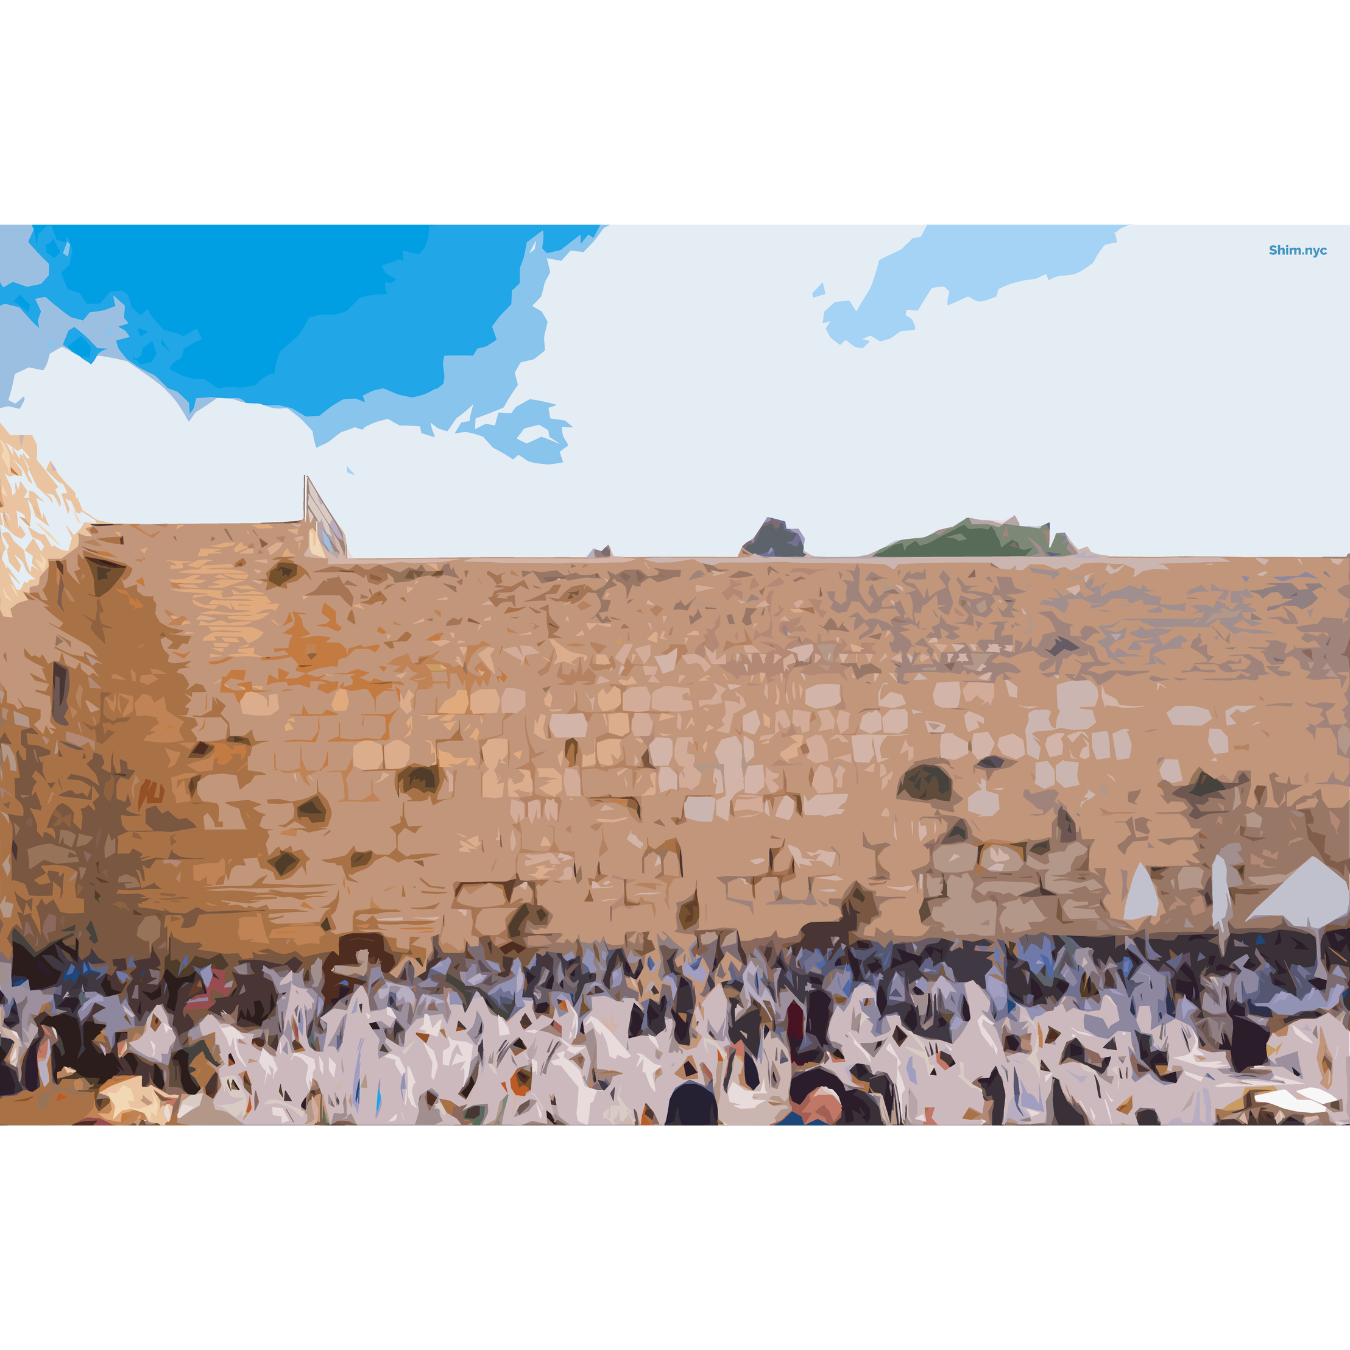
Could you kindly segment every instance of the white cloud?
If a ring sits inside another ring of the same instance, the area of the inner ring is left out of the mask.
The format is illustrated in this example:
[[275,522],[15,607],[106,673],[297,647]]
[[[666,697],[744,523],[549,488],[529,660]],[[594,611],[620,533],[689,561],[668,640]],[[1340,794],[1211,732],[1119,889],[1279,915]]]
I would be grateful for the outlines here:
[[170,395],[127,362],[55,352],[44,371],[21,372],[0,424],[33,436],[91,511],[113,521],[294,519],[307,472],[346,530],[354,552],[369,556],[580,555],[604,542],[618,554],[733,555],[767,514],[803,530],[811,553],[852,555],[971,516],[1052,523],[1101,553],[1337,554],[1343,552],[1344,428],[1336,398],[1347,349],[1339,307],[1349,230],[1325,230],[1326,259],[1269,259],[1264,230],[1129,228],[1081,275],[1009,286],[994,301],[947,306],[935,292],[917,313],[916,330],[860,350],[834,344],[819,319],[830,302],[862,299],[878,260],[902,245],[915,229],[742,228],[676,229],[610,227],[585,251],[555,263],[539,305],[549,319],[546,353],[521,367],[513,406],[536,397],[571,425],[562,465],[538,465],[499,454],[477,435],[422,432],[386,423],[344,433],[316,452],[310,432],[293,413],[217,399],[187,421]]
[[[625,479],[642,505],[642,528],[697,551],[732,551],[765,513],[802,529],[814,554],[855,553],[971,516],[1051,522],[1101,552],[1339,553],[1344,541],[1330,482],[1344,476],[1337,391],[1346,348],[1333,286],[1345,273],[1269,258],[1261,229],[1134,229],[1078,276],[1016,283],[990,302],[946,305],[942,293],[929,294],[912,332],[859,351],[832,343],[816,318],[834,298],[862,299],[865,282],[848,293],[826,276],[826,297],[809,297],[823,270],[821,235],[847,240],[851,232],[779,230],[610,230],[584,255],[557,268],[540,303],[550,321],[545,355],[520,368],[518,398],[547,398],[573,427],[566,459]],[[632,536],[615,549],[643,546]]]

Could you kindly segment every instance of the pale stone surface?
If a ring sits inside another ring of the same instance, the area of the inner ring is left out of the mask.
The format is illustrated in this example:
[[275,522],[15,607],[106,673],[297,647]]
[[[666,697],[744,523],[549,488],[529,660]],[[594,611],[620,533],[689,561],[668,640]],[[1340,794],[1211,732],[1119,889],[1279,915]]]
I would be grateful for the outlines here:
[[941,844],[933,851],[932,866],[940,872],[949,873],[960,873],[972,870],[977,864],[979,851],[975,845],[968,843]]
[[979,865],[983,870],[989,872],[1010,873],[1020,871],[1024,866],[1023,854],[1019,848],[1002,844],[987,844],[980,850]]
[[1168,718],[1173,725],[1182,726],[1203,726],[1212,720],[1212,713],[1206,708],[1195,706],[1175,706],[1168,711]]
[[808,687],[805,692],[805,703],[807,707],[819,709],[831,708],[837,706],[840,701],[840,686],[836,684],[817,684]]

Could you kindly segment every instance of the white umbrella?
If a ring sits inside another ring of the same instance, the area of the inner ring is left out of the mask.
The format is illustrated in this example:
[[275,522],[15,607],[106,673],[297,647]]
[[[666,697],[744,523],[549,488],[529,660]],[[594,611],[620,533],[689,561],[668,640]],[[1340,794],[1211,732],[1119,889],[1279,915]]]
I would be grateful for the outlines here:
[[1212,898],[1214,922],[1218,930],[1220,950],[1221,954],[1225,952],[1229,937],[1232,905],[1227,879],[1228,868],[1225,859],[1220,855],[1215,858],[1212,871]]
[[1128,893],[1123,917],[1127,920],[1156,917],[1159,909],[1159,898],[1149,873],[1141,862],[1135,870]]
[[1301,865],[1253,911],[1251,918],[1280,918],[1296,928],[1315,934],[1317,945],[1317,975],[1325,979],[1321,949],[1322,935],[1328,926],[1350,915],[1350,888],[1345,880],[1319,859],[1311,857]]

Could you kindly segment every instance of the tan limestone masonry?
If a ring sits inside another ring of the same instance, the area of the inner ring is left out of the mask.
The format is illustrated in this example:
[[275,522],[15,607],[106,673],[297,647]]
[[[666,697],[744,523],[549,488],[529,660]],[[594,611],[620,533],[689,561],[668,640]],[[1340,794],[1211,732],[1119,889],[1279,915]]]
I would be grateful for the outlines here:
[[[73,941],[103,954],[290,958],[332,951],[343,932],[380,931],[393,949],[424,955],[486,939],[523,949],[645,933],[736,929],[743,938],[865,936],[983,939],[1027,935],[1210,931],[1211,864],[1225,851],[1236,929],[1292,870],[1312,857],[1347,875],[1347,562],[1343,559],[569,559],[346,560],[327,555],[305,523],[267,525],[87,526],[72,551],[50,559],[0,622],[3,946]],[[1160,898],[1157,918],[1126,922],[1125,893],[1143,863]]]

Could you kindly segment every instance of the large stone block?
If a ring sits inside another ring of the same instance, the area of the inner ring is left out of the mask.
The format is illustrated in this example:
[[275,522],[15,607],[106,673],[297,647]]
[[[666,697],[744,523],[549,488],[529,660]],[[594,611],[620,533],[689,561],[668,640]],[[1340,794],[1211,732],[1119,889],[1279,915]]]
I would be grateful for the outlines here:
[[482,937],[504,938],[507,934],[508,927],[520,907],[515,905],[477,909],[473,910],[474,933]]
[[975,888],[975,895],[989,896],[997,901],[1014,895],[1032,895],[1041,889],[1041,884],[1033,877],[1018,878],[976,873]]
[[505,906],[507,899],[505,886],[498,883],[471,883],[458,886],[454,898],[456,907],[474,910],[495,908]]
[[910,888],[910,892],[878,897],[878,912],[876,918],[859,927],[859,935],[879,941],[903,941],[921,938],[928,930],[929,922],[922,917],[923,898],[918,894],[917,888]]
[[589,884],[590,898],[593,903],[603,905],[619,904],[624,900],[625,882],[621,877],[602,876],[590,880]]
[[695,898],[697,891],[697,881],[691,877],[672,877],[667,880],[667,896],[668,902],[673,909]]
[[583,794],[589,797],[625,797],[635,795],[634,771],[628,768],[584,768],[581,773],[581,787]]
[[625,902],[628,906],[641,905],[654,906],[656,912],[664,912],[668,898],[668,885],[663,879],[642,879],[625,881]]
[[639,903],[634,905],[626,905],[614,912],[613,921],[622,925],[622,930],[625,935],[632,933],[650,933],[657,929],[658,912],[656,906],[649,903]]
[[1104,889],[1099,886],[1095,892],[1082,892],[1060,895],[1058,901],[1058,914],[1063,924],[1079,931],[1086,929],[1105,932],[1112,928],[1113,924],[1104,906]]
[[1064,898],[1092,899],[1104,897],[1104,886],[1099,880],[1086,874],[1062,875],[1048,872],[1041,880],[1041,889]]
[[575,861],[569,854],[548,852],[526,853],[522,851],[517,860],[518,875],[522,880],[537,881],[570,881],[575,877]]
[[700,887],[698,898],[700,912],[698,924],[701,931],[718,930],[733,930],[739,933],[754,921],[755,910],[752,902],[738,901],[732,899],[727,895],[725,887],[714,883],[706,888]]
[[448,951],[463,950],[472,941],[474,933],[474,911],[450,907],[443,912],[440,939],[442,949]]
[[948,896],[928,902],[931,919],[941,933],[950,937],[984,938],[994,936],[999,913],[998,901],[981,899],[972,895]]
[[1022,871],[1026,864],[1022,850],[1014,845],[989,843],[981,846],[979,853],[979,866],[982,871],[1007,875]]
[[578,913],[577,907],[587,903],[591,893],[591,883],[582,878],[554,881],[543,881],[536,883],[535,890],[537,901],[555,915],[560,923],[568,921]]
[[1014,938],[1030,933],[1048,932],[1055,925],[1057,918],[1057,899],[1033,893],[1019,896],[998,897],[997,914],[997,930],[1000,937]]
[[810,889],[812,897],[818,904],[839,905],[852,889],[852,882],[838,875],[814,876],[810,878]]
[[261,913],[199,913],[172,922],[168,930],[172,937],[172,950],[176,961],[186,964],[194,954],[213,955],[224,952],[265,950],[269,944],[269,934],[265,915]]
[[777,902],[780,896],[780,883],[778,878],[770,876],[755,880],[753,888],[753,898],[756,904],[760,905]]
[[966,842],[940,844],[932,852],[932,865],[935,870],[944,873],[962,873],[973,871],[978,863],[979,851],[976,845]]
[[651,705],[653,710],[661,712],[686,712],[692,710],[688,690],[680,686],[667,686],[652,690]]

